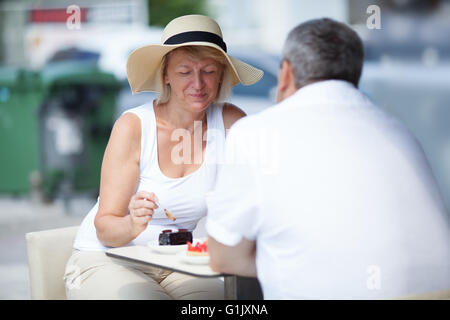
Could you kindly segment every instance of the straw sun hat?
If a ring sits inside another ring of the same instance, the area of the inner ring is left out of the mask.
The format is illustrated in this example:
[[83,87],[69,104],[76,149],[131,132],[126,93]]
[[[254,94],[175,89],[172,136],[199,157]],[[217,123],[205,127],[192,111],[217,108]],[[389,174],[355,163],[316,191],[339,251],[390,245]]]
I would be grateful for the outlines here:
[[227,49],[219,25],[212,19],[206,16],[200,15],[188,15],[179,17],[173,20],[165,27],[162,37],[162,44],[156,45],[148,45],[134,50],[129,56],[127,62],[127,76],[133,94],[137,92],[146,91],[152,91],[161,92],[162,78],[161,62],[165,54],[177,48],[184,46],[205,46],[215,48],[221,52],[225,57],[228,64],[228,72],[231,72],[232,86],[241,83],[245,85],[250,85],[255,83],[261,79],[263,75],[262,71],[247,64],[227,54]]

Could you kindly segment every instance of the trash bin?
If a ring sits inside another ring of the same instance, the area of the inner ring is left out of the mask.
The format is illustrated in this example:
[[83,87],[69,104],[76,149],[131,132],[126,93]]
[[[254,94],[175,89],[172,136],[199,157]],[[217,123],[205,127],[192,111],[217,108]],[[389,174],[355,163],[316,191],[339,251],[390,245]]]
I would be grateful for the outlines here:
[[16,68],[4,67],[0,69],[0,193],[18,194],[30,191],[30,177],[37,172],[39,165],[39,143],[37,134],[39,129],[36,115],[39,106],[38,102],[43,100],[44,93],[41,89],[41,85],[39,77],[37,73]]
[[51,200],[59,191],[66,195],[75,192],[97,192],[99,187],[101,163],[113,123],[117,95],[120,89],[120,84],[113,75],[99,70],[95,65],[74,61],[51,63],[38,73],[22,71],[4,71],[3,82],[0,71],[0,90],[7,90],[5,103],[0,102],[0,135],[3,136],[2,131],[9,130],[6,139],[0,138],[0,148],[4,151],[13,150],[13,152],[2,152],[2,160],[0,193],[26,193],[37,187],[40,188],[45,199]]

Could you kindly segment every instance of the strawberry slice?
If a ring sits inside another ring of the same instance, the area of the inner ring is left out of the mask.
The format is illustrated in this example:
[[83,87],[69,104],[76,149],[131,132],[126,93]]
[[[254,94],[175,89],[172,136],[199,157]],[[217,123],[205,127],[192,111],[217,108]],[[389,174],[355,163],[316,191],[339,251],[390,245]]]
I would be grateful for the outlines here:
[[207,241],[206,241],[202,243],[197,242],[195,246],[193,246],[191,242],[187,242],[188,250],[188,251],[195,252],[208,252],[207,245]]

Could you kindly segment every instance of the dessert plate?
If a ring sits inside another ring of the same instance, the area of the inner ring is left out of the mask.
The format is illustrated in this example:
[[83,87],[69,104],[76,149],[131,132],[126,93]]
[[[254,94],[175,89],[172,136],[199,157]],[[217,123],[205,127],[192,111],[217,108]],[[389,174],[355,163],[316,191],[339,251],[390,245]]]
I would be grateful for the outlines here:
[[151,241],[147,244],[150,249],[155,252],[162,254],[175,254],[187,250],[187,244],[179,245],[159,245],[159,241],[157,240],[153,240],[155,241]]
[[187,255],[187,251],[183,251],[176,254],[180,258],[180,262],[181,261],[188,264],[200,265],[204,265],[209,264],[210,257],[208,256],[210,255],[204,256],[193,256]]
[[[147,246],[153,251],[157,253],[164,254],[175,254],[183,251],[187,251],[187,244],[179,245],[159,245],[159,241],[158,240],[155,240],[148,242]],[[194,245],[199,242],[203,242],[208,238],[195,238],[194,237],[193,242]]]

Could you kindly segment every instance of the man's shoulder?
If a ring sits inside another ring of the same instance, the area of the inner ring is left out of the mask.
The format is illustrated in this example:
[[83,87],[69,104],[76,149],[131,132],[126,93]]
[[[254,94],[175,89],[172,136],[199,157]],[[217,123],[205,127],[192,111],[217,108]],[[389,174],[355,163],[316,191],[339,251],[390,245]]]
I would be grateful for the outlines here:
[[287,100],[277,103],[267,108],[262,110],[258,113],[249,115],[241,119],[237,123],[243,128],[250,128],[267,127],[271,123],[273,123],[286,117],[291,112],[290,108],[294,105],[293,101],[285,101]]

